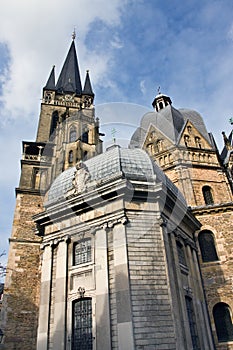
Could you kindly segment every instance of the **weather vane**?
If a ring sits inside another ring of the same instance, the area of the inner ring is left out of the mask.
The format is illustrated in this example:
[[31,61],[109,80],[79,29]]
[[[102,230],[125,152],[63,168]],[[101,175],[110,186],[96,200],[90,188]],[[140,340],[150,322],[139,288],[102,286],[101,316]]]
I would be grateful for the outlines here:
[[72,34],[72,40],[75,40],[76,36],[75,26]]
[[114,128],[112,128],[111,133],[113,138],[113,142],[115,145],[116,141],[115,135],[116,133],[116,129]]

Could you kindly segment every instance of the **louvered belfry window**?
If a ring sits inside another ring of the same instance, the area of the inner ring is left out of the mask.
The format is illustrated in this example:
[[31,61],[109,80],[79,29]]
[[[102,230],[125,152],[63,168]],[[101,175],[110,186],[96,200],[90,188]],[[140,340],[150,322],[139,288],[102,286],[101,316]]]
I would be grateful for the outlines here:
[[92,325],[92,298],[81,298],[73,302],[73,316],[72,339],[72,350],[92,350],[93,346]]
[[219,343],[220,342],[233,341],[233,326],[232,322],[230,309],[228,305],[222,302],[221,302],[217,304],[216,304],[213,309],[213,313],[216,330]]
[[214,236],[212,232],[207,230],[200,232],[198,238],[200,248],[203,262],[209,262],[218,260],[217,252],[216,252]]

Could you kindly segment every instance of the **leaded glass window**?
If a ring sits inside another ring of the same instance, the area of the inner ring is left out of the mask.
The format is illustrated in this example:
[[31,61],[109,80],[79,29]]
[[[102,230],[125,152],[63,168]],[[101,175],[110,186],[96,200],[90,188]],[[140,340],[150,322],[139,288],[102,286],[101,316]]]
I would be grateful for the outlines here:
[[74,265],[77,265],[89,262],[91,261],[91,239],[85,239],[74,244]]
[[192,298],[191,298],[188,296],[185,297],[185,298],[189,324],[191,337],[193,348],[193,350],[200,350],[199,343],[196,326],[195,317],[193,306]]
[[220,342],[233,341],[233,327],[231,318],[231,314],[229,306],[226,304],[221,302],[217,304],[216,304],[213,309],[213,313],[216,330],[219,343]]
[[187,265],[186,262],[184,249],[183,245],[179,242],[177,242],[177,251],[178,255],[179,263],[185,266]]
[[214,203],[211,187],[208,186],[204,186],[202,189],[204,200],[206,205],[210,205]]
[[200,248],[203,262],[209,262],[218,260],[217,252],[216,252],[214,236],[212,232],[207,230],[200,232],[198,238]]
[[92,350],[93,343],[92,328],[92,298],[83,298],[77,300],[73,302],[73,312],[72,316],[73,320],[72,329],[72,350]]

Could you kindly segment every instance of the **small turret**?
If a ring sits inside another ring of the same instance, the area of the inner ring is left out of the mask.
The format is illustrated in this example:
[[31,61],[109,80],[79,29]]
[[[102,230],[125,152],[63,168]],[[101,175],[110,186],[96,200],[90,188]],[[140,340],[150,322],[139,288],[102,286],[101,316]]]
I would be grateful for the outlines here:
[[86,71],[86,75],[84,87],[82,94],[83,92],[83,95],[86,95],[94,97],[94,94],[92,88],[89,74],[89,70]]
[[47,90],[54,90],[52,91],[56,90],[55,81],[55,65],[54,65],[51,71],[50,75],[46,84],[44,88],[42,89]]
[[152,103],[152,105],[157,112],[162,109],[166,107],[167,106],[172,104],[172,102],[169,96],[166,95],[161,93],[159,88],[158,90],[158,95],[157,95]]

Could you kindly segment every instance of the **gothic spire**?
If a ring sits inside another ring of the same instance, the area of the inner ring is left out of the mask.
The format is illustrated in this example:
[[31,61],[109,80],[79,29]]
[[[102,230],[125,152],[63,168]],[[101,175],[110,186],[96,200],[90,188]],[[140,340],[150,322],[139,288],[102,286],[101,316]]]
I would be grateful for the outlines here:
[[54,65],[51,71],[50,75],[46,84],[44,88],[44,89],[49,90],[54,90],[56,89],[55,84],[55,67]]
[[58,93],[74,93],[77,95],[81,95],[82,93],[82,87],[80,77],[78,62],[75,46],[74,41],[74,39],[73,39],[68,53],[66,58],[57,83],[56,88]]
[[94,94],[92,88],[89,74],[89,70],[87,70],[86,73],[86,77],[84,86],[83,93],[85,95],[93,96],[94,98]]

